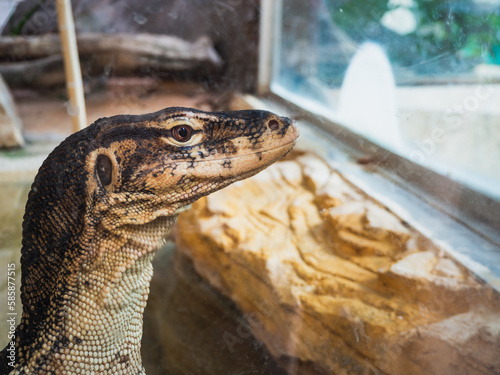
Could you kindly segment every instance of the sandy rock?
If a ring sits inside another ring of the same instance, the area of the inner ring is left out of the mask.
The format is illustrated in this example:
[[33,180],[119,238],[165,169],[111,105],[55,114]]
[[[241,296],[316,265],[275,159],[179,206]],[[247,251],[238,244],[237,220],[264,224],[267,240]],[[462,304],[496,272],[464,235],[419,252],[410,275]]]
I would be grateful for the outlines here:
[[323,161],[310,154],[297,154],[288,160],[280,162],[253,178],[231,186],[194,204],[193,209],[180,216],[177,240],[178,249],[192,260],[197,272],[213,286],[235,302],[244,315],[252,317],[251,333],[263,342],[272,355],[284,366],[292,358],[302,364],[301,371],[318,374],[492,374],[500,372],[500,332],[498,325],[500,310],[498,295],[488,287],[478,282],[471,273],[387,209],[367,196],[329,168]]

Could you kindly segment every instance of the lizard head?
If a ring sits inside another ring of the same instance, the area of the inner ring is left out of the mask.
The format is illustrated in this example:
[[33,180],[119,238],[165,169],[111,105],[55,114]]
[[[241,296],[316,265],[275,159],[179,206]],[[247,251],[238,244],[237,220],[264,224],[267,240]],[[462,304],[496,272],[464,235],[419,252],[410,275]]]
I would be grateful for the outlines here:
[[[298,135],[297,129],[290,120],[262,111],[216,112],[210,113],[184,108],[170,108],[155,113],[137,116],[118,116],[102,119],[69,137],[53,150],[39,170],[29,195],[23,223],[22,274],[21,298],[23,305],[22,322],[16,331],[16,357],[35,373],[43,365],[53,369],[60,368],[62,362],[51,355],[69,342],[68,332],[76,333],[80,344],[96,345],[96,336],[100,344],[117,351],[116,342],[134,354],[133,365],[140,368],[140,333],[137,329],[149,290],[149,281],[152,274],[152,257],[182,209],[199,198],[260,171],[290,151]],[[127,318],[127,322],[134,322],[134,328],[123,322],[112,327],[101,319],[118,310],[122,312],[111,321]],[[118,366],[114,355],[110,360],[112,366]],[[101,338],[109,338],[105,345]],[[104,332],[97,336],[92,332]]]
[[41,166],[33,184],[27,203],[23,225],[23,262],[36,270],[42,253],[50,254],[47,261],[57,263],[78,253],[74,249],[85,249],[84,244],[92,242],[91,228],[102,226],[108,232],[127,225],[139,226],[163,217],[174,218],[182,209],[203,196],[257,173],[289,152],[298,136],[298,131],[291,120],[265,111],[207,112],[186,108],[168,108],[155,113],[133,116],[121,115],[98,120],[88,127],[70,136],[53,150]]
[[94,150],[88,154],[85,166],[89,176],[87,191],[93,191],[91,206],[100,213],[106,212],[105,224],[111,227],[132,224],[148,223],[158,217],[175,215],[188,205],[203,196],[257,173],[288,153],[294,145],[298,132],[292,121],[269,112],[254,110],[227,112],[207,112],[186,108],[169,108],[152,114],[140,116],[121,116],[100,120],[97,124],[100,129],[95,138],[96,145]]
[[291,120],[263,111],[216,112],[209,113],[187,108],[170,108],[152,114],[133,116],[117,116],[101,119],[81,131],[71,135],[53,150],[41,166],[33,184],[28,200],[23,223],[22,282],[23,323],[19,329],[18,342],[19,354],[22,361],[29,356],[28,349],[34,352],[40,351],[43,340],[35,339],[49,333],[42,330],[47,319],[64,324],[63,314],[72,297],[72,305],[84,293],[93,293],[96,303],[101,303],[106,297],[120,305],[121,301],[117,296],[129,296],[126,287],[139,285],[144,296],[134,301],[139,304],[147,297],[147,283],[130,283],[126,277],[148,275],[150,257],[136,264],[136,259],[156,250],[179,212],[185,207],[201,197],[260,171],[289,152],[299,133]]
[[[292,120],[264,111],[207,112],[186,108],[168,108],[155,113],[134,116],[121,115],[98,120],[88,127],[68,137],[46,159],[35,178],[27,203],[23,225],[23,259],[25,276],[40,268],[39,262],[43,259],[56,264],[65,259],[69,262],[93,240],[92,229],[101,226],[109,232],[124,226],[138,226],[152,222],[158,218],[173,218],[187,206],[201,197],[256,173],[290,152],[299,133]],[[38,278],[33,278],[33,286],[37,287]],[[51,271],[52,266],[41,267]]]

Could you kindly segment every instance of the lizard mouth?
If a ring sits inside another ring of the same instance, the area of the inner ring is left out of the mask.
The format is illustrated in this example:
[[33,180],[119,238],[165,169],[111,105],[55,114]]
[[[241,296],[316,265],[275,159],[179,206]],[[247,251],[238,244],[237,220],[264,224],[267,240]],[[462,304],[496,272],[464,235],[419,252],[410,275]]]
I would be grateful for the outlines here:
[[268,153],[285,149],[288,149],[283,155],[282,157],[287,155],[294,147],[296,143],[297,138],[295,138],[295,139],[291,141],[284,144],[280,145],[260,151],[262,153]]
[[[203,158],[195,160],[200,163],[205,162],[214,162],[224,160],[228,161],[246,158],[256,157],[261,159],[263,155],[268,155],[272,153],[276,153],[276,157],[272,159],[275,161],[289,153],[293,148],[300,134],[298,128],[294,125],[292,125],[284,136],[274,145],[266,145],[264,142],[257,146],[250,144],[248,140],[243,140],[249,143],[239,146],[240,149],[232,153],[220,152],[213,150]],[[283,155],[279,155],[283,152],[280,150],[284,150]]]
[[[208,159],[207,161],[227,160],[232,160],[242,158],[255,156],[259,157],[265,154],[274,153],[280,153],[279,150],[289,149],[282,155],[284,156],[290,152],[293,148],[296,142],[296,139],[286,143],[278,145],[273,147],[265,148],[254,150],[249,149],[248,152],[239,153],[225,156],[221,155],[213,155],[217,156],[212,159]],[[204,160],[200,160],[201,163]]]

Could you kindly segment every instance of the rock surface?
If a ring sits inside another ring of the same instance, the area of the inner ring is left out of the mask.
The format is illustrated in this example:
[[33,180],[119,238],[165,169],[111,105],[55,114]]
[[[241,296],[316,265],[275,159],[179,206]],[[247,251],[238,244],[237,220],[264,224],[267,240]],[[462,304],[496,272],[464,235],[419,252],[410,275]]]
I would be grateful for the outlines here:
[[474,275],[387,209],[350,184],[318,158],[309,154],[297,153],[287,160],[278,163],[251,179],[233,185],[194,204],[193,209],[179,216],[177,249],[192,259],[196,271],[215,288],[231,299],[244,315],[253,335],[263,342],[269,351],[290,374],[295,374],[299,365],[301,374],[500,374],[500,301],[497,293],[477,280]]

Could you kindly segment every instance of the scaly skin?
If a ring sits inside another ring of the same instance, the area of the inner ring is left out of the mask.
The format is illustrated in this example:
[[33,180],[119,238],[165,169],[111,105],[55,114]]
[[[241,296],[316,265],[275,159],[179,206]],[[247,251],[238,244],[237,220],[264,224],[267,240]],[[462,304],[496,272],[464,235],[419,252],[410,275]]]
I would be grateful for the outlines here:
[[298,136],[297,130],[290,120],[262,111],[215,112],[209,113],[187,108],[169,108],[155,113],[138,116],[118,116],[101,119],[85,129],[70,136],[51,153],[40,169],[29,196],[23,224],[22,271],[22,292],[23,316],[16,331],[15,352],[15,369],[8,357],[7,347],[0,353],[0,373],[25,374],[85,374],[89,373],[130,374],[144,374],[140,353],[143,312],[147,301],[152,273],[152,258],[182,210],[197,199],[260,171],[289,152]]

